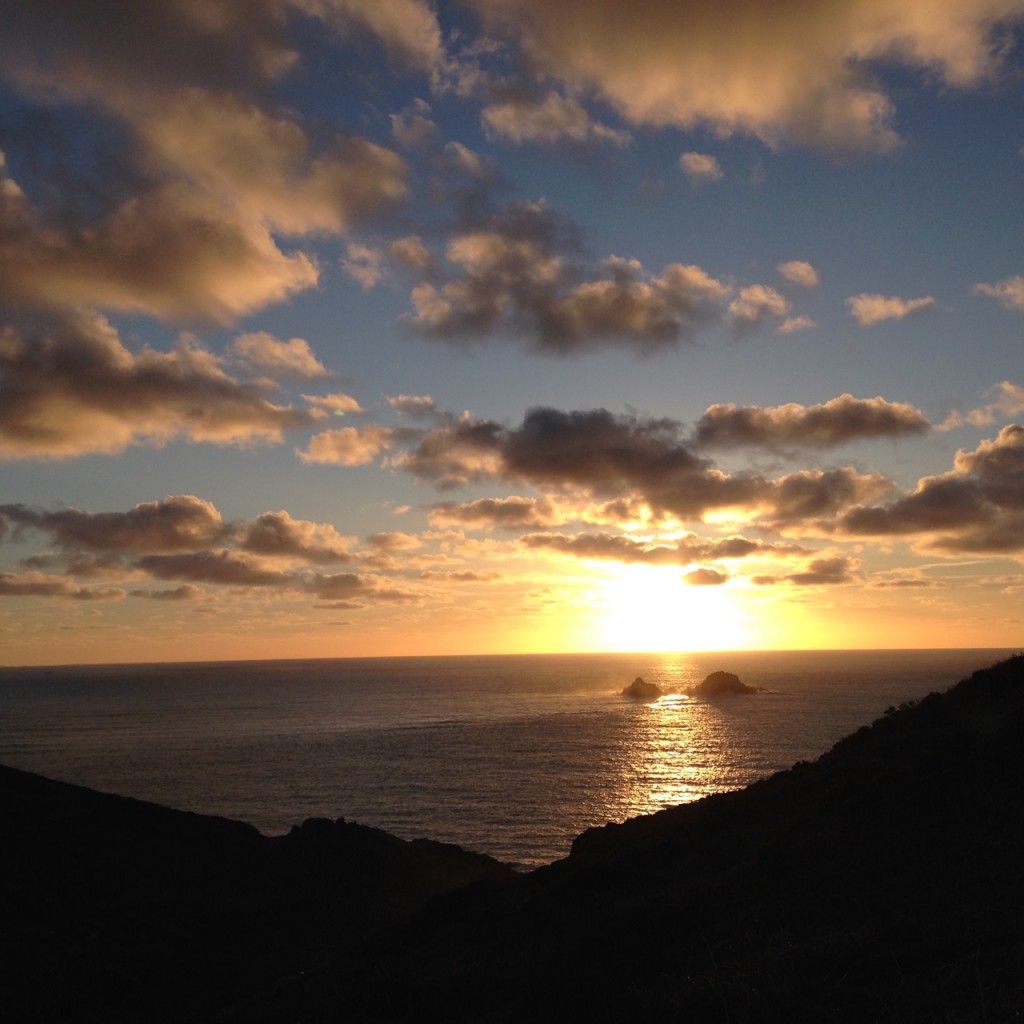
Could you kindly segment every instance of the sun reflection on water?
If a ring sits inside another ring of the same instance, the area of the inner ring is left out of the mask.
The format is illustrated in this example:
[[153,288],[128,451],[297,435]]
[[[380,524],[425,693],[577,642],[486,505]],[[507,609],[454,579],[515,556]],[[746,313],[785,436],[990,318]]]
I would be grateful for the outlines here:
[[742,785],[749,780],[738,778],[733,739],[735,724],[730,718],[728,706],[690,696],[683,691],[699,682],[694,664],[683,656],[664,660],[657,682],[668,691],[656,700],[624,706],[624,741],[617,769],[617,792],[614,799],[622,818],[650,813]]

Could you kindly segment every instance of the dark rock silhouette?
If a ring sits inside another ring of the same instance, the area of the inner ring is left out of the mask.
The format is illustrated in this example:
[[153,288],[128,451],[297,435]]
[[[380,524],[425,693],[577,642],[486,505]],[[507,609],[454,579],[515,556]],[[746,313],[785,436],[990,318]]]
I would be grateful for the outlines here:
[[686,691],[693,695],[704,696],[712,696],[736,694],[749,694],[761,692],[759,688],[746,685],[733,673],[722,671],[711,672],[698,686]]
[[1024,761],[1024,655],[975,674],[946,693],[893,709],[812,763],[802,763],[747,788],[581,834],[567,859],[521,877],[450,847],[409,843],[343,822],[313,821],[273,841],[236,822],[198,818],[1,769],[0,950],[5,1021],[217,1021],[224,1024],[306,1021],[385,1022],[641,1021],[756,1022],[998,1022],[1019,1020],[1024,1000]]
[[656,684],[646,682],[643,678],[638,676],[627,687],[623,688],[620,692],[622,696],[634,699],[649,700],[655,699],[663,695],[662,689]]

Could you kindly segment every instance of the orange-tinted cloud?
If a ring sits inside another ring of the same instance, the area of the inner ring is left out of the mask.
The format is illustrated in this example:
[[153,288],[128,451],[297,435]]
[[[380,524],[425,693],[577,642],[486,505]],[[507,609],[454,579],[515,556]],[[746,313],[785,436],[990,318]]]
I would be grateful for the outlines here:
[[747,132],[771,144],[794,142],[836,149],[891,149],[900,141],[892,127],[894,102],[871,74],[871,62],[887,62],[935,76],[949,86],[971,87],[986,79],[1000,66],[999,24],[1022,19],[1017,0],[970,0],[952,5],[944,0],[911,0],[896,7],[884,0],[829,0],[811,5],[795,0],[780,0],[769,5],[751,0],[683,3],[667,0],[628,5],[612,0],[470,0],[489,26],[522,50],[538,74],[595,92],[636,125],[671,126],[687,129],[705,125],[720,133]]
[[847,298],[847,304],[853,317],[861,327],[872,326],[883,321],[893,319],[899,320],[922,313],[935,306],[935,299],[930,296],[910,300],[867,293]]
[[0,458],[68,458],[89,453],[118,453],[137,443],[162,444],[175,438],[224,444],[280,441],[285,430],[311,425],[315,420],[308,411],[272,404],[255,388],[242,384],[226,373],[217,357],[194,342],[183,342],[167,353],[147,348],[134,352],[123,343],[114,329],[103,317],[83,315],[32,330],[10,327],[0,330]]

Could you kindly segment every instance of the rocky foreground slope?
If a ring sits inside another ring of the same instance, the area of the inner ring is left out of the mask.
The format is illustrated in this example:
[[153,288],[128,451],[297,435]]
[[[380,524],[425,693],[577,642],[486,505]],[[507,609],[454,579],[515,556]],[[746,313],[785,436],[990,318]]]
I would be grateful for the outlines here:
[[0,772],[0,811],[4,826],[0,881],[6,914],[0,924],[5,993],[14,993],[15,1020],[432,1021],[1010,1021],[1024,1018],[1024,668],[1023,655],[979,672],[950,691],[895,710],[837,745],[829,754],[745,789],[581,835],[566,861],[517,877],[492,861],[436,844],[409,844],[359,826],[311,823],[281,839],[266,839],[243,825],[107,797],[7,770]]

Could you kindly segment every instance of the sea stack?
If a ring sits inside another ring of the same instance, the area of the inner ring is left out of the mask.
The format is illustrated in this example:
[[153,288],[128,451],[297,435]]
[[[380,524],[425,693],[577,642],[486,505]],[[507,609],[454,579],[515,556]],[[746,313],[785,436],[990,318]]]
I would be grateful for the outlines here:
[[703,682],[689,691],[692,695],[707,696],[714,696],[730,694],[749,694],[759,692],[759,688],[746,685],[733,673],[722,671],[715,671],[708,675]]
[[645,682],[643,678],[638,676],[635,680],[621,691],[622,696],[635,699],[652,700],[662,696],[663,692],[657,684]]

